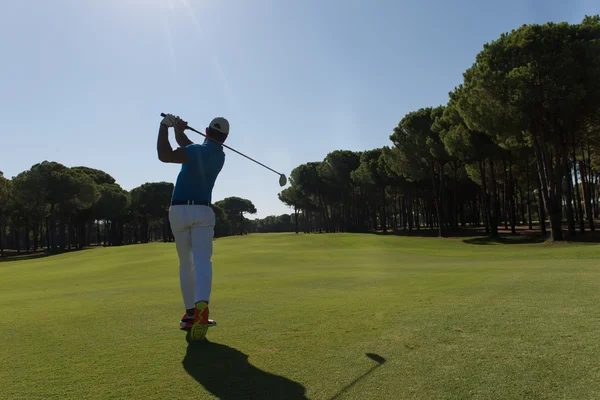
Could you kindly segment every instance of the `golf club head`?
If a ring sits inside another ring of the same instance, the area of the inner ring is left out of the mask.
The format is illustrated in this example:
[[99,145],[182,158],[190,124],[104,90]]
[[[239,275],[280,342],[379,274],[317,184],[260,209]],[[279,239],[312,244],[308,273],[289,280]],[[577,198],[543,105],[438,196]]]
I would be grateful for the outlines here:
[[279,183],[281,187],[285,186],[287,182],[287,179],[285,175],[283,174],[281,174],[279,178]]

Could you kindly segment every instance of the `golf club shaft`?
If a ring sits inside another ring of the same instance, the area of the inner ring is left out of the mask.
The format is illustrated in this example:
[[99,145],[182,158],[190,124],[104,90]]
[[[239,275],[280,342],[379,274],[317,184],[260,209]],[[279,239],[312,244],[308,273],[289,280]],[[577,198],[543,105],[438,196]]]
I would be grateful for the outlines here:
[[[275,173],[279,175],[283,175],[282,174],[265,165],[242,153],[222,143],[219,143],[220,144],[224,147],[254,162]],[[218,144],[218,142],[210,138],[209,138],[203,133],[193,128],[188,125],[186,129],[192,130],[193,131]],[[161,113],[161,116],[163,117],[167,114]]]

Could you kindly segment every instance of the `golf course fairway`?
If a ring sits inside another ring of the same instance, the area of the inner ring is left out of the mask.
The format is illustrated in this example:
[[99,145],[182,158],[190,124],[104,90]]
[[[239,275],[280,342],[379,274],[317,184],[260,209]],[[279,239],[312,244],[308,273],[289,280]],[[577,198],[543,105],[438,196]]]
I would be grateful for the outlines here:
[[178,323],[183,313],[176,252],[173,242],[85,250],[56,256],[0,263],[0,399],[396,399],[600,399],[600,246],[592,244],[523,244],[463,238],[446,239],[367,234],[257,234],[214,240],[213,283],[210,317],[218,322],[208,332],[209,343],[189,344]]

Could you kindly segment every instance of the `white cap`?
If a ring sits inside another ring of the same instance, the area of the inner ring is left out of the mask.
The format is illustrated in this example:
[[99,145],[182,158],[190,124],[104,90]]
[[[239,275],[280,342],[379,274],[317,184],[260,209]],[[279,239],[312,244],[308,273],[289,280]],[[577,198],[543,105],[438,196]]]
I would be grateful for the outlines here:
[[229,123],[226,118],[220,117],[215,117],[211,122],[209,126],[210,128],[222,133],[223,133],[228,136],[230,125],[229,127]]

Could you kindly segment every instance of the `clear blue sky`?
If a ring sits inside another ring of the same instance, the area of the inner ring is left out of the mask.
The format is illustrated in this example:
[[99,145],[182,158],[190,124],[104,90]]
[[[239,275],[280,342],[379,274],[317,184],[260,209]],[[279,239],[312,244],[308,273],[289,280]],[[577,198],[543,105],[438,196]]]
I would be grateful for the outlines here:
[[[149,181],[175,181],[180,166],[160,163],[156,156],[156,138],[161,112],[173,112],[188,120],[191,126],[202,131],[213,116],[224,116],[231,122],[229,145],[288,175],[294,167],[304,162],[321,160],[334,149],[364,150],[390,144],[389,135],[405,113],[423,107],[447,103],[447,93],[462,81],[462,72],[471,65],[483,44],[522,24],[555,21],[580,22],[584,15],[598,13],[596,1],[502,1],[308,0],[298,1],[264,0],[211,1],[207,0],[23,0],[4,3],[0,31],[2,57],[0,87],[1,138],[0,143],[0,168],[9,178],[43,160],[57,161],[69,166],[84,165],[107,171],[127,190]],[[214,191],[214,200],[235,195],[253,200],[259,217],[291,211],[276,199],[280,189],[276,175],[230,151]],[[192,140],[203,139],[190,133]]]

